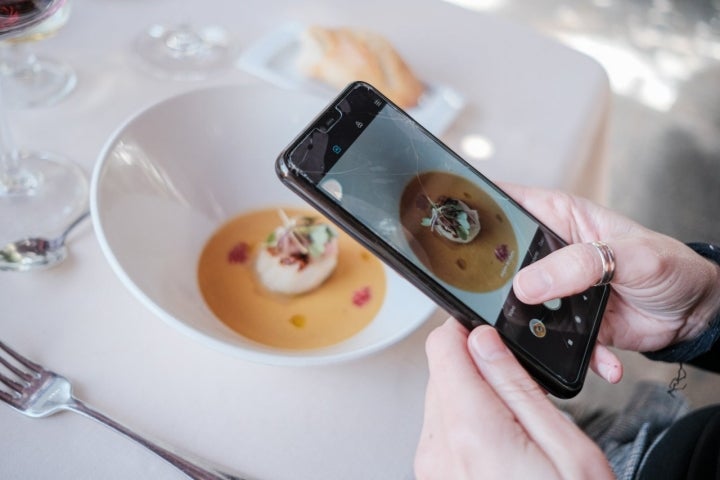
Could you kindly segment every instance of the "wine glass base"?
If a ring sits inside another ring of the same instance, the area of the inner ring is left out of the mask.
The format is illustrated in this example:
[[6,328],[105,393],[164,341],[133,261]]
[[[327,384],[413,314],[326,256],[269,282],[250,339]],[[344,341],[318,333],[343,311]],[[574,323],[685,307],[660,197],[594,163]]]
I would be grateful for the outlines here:
[[232,66],[234,52],[228,35],[222,28],[213,26],[201,27],[194,27],[187,25],[182,25],[175,27],[168,27],[160,25],[153,25],[141,34],[135,41],[134,50],[143,67],[155,76],[177,80],[202,80],[221,73]]
[[5,67],[1,77],[3,93],[7,106],[13,108],[39,107],[50,106],[60,101],[73,91],[77,83],[77,76],[73,68],[62,62],[47,58],[36,58],[32,63],[15,67]]
[[[47,152],[23,152],[18,160],[21,166],[20,176],[12,176],[23,180],[19,183],[8,182],[6,177],[0,177],[0,245],[30,236],[54,236],[60,233],[88,207],[88,180],[82,169],[60,156]],[[22,183],[30,181],[26,185],[27,189],[23,190]]]

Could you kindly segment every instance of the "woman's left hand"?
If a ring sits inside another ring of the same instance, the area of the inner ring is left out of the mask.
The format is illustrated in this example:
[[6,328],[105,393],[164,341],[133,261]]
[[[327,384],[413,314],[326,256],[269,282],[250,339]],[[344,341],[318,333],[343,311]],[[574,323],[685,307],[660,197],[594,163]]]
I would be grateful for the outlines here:
[[424,424],[415,459],[415,471],[418,479],[505,479],[522,478],[611,479],[613,475],[606,459],[598,447],[547,399],[545,394],[517,361],[491,326],[480,326],[470,333],[457,321],[451,319],[430,334],[426,344],[430,375],[427,389]]

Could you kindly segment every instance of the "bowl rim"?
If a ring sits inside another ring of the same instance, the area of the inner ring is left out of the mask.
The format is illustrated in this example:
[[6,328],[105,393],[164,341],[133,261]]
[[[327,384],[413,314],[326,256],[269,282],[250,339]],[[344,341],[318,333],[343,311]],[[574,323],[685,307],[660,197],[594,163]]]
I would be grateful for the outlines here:
[[[429,298],[425,297],[428,303],[427,312],[414,322],[409,322],[395,333],[368,345],[348,351],[335,351],[324,353],[325,350],[335,349],[344,342],[349,341],[352,337],[329,346],[315,349],[282,349],[268,346],[248,339],[226,327],[231,332],[268,351],[246,349],[197,330],[169,313],[145,293],[132,279],[118,260],[109,243],[98,203],[103,172],[107,165],[109,154],[117,144],[118,140],[133,122],[152,111],[185,98],[221,90],[240,90],[258,88],[282,91],[287,91],[271,85],[259,83],[241,84],[230,84],[217,85],[200,87],[169,96],[139,108],[123,120],[106,139],[98,155],[92,172],[90,184],[90,211],[97,239],[103,254],[115,274],[136,299],[158,317],[187,336],[213,348],[238,358],[261,364],[279,366],[314,366],[345,362],[357,359],[382,350],[405,339],[422,326],[438,308]],[[390,267],[383,265],[387,273]],[[221,325],[226,326],[218,319]]]

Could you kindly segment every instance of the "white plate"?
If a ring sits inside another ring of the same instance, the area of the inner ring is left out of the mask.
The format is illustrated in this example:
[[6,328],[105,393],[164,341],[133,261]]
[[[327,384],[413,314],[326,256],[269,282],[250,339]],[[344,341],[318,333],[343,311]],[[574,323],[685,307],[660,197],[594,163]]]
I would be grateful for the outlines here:
[[[299,37],[304,28],[301,24],[288,23],[270,32],[245,49],[238,60],[238,66],[242,69],[282,88],[302,90],[321,97],[325,100],[330,100],[337,92],[324,83],[306,77],[294,66],[300,48]],[[464,98],[452,88],[430,82],[417,107],[407,109],[408,113],[432,133],[436,135],[442,135],[465,105]]]
[[268,84],[216,87],[184,94],[159,103],[135,115],[116,131],[106,143],[94,170],[91,188],[91,210],[100,245],[112,268],[129,290],[147,307],[165,321],[201,342],[255,362],[280,365],[311,365],[350,359],[390,346],[418,328],[436,308],[432,301],[388,268],[386,300],[377,316],[366,328],[347,340],[325,348],[297,351],[276,349],[253,342],[232,331],[216,318],[205,304],[197,284],[196,271],[199,255],[210,235],[230,218],[245,211],[280,205],[305,206],[303,202],[277,179],[273,161],[281,151],[324,105],[318,98],[297,91],[283,90]]

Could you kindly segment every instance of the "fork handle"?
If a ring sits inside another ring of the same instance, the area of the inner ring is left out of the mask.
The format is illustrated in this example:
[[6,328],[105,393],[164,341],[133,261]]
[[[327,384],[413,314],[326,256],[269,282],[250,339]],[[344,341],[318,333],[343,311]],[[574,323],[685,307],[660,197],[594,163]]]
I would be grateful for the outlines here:
[[184,454],[182,456],[167,447],[151,441],[139,435],[133,431],[77,399],[73,398],[67,406],[68,409],[99,422],[107,426],[150,450],[174,466],[191,479],[198,480],[250,480],[245,478],[222,472],[216,467],[205,461],[197,459],[189,460],[189,456]]

